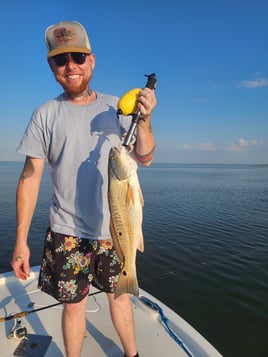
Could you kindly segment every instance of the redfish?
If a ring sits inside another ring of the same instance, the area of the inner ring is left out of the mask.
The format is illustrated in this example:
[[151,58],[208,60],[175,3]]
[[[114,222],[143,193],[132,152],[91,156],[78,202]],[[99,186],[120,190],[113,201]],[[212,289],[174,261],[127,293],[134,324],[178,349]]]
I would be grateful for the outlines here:
[[144,202],[143,197],[138,178],[137,171],[137,163],[130,155],[126,147],[122,146],[111,148],[109,156],[108,174],[109,178],[108,199],[111,219],[110,222],[110,231],[114,246],[119,259],[122,265],[122,269],[119,276],[119,280],[115,292],[115,298],[124,293],[130,293],[134,295],[139,295],[139,290],[136,271],[136,255],[137,249],[143,253],[144,247],[142,227],[142,213]]

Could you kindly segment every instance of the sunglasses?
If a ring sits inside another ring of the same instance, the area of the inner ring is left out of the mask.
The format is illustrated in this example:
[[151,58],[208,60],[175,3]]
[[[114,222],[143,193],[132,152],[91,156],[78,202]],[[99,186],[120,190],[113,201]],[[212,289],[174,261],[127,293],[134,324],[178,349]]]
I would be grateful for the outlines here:
[[56,55],[52,57],[56,65],[59,67],[65,66],[68,60],[69,54],[72,59],[72,61],[79,65],[81,65],[85,63],[86,57],[89,54],[78,52],[71,52],[69,53],[64,53]]

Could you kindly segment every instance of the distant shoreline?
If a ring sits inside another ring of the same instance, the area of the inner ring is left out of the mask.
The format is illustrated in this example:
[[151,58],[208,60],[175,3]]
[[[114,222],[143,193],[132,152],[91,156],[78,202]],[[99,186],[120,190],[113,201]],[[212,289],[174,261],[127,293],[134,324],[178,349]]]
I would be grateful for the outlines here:
[[[198,167],[198,166],[202,167],[207,166],[241,166],[268,167],[268,163],[192,163],[172,162],[154,162],[153,161],[152,166],[162,165],[160,166],[167,165],[174,165],[184,166],[182,165],[189,166],[193,166]],[[23,164],[24,162],[24,160],[0,160],[0,164],[4,163],[15,164]]]

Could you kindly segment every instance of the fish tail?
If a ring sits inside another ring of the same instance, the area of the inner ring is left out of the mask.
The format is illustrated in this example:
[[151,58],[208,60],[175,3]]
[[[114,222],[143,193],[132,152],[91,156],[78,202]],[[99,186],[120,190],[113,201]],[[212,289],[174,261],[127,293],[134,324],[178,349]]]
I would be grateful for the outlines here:
[[114,294],[115,298],[116,298],[125,293],[129,293],[134,295],[137,296],[139,295],[139,288],[136,274],[127,272],[123,269],[121,273],[120,274],[118,283]]

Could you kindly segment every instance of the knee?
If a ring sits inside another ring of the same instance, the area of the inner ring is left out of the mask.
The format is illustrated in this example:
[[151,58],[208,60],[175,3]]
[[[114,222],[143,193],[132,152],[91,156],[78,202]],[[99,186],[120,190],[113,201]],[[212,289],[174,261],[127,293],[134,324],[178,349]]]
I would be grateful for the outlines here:
[[110,307],[113,309],[117,309],[123,310],[127,308],[128,309],[130,309],[132,305],[131,303],[130,294],[126,294],[128,293],[124,294],[123,294],[116,298],[115,299],[114,294],[108,294]]
[[119,303],[125,303],[130,302],[130,294],[126,293],[123,294],[119,296],[115,299],[113,299]]
[[67,313],[76,314],[80,312],[84,312],[85,310],[85,306],[87,302],[87,298],[86,298],[81,301],[76,303],[65,303],[64,305],[64,309]]
[[114,294],[108,294],[108,299],[109,297],[110,302],[121,304],[124,304],[130,302],[130,294],[126,293],[125,293],[121,295],[116,298],[115,299]]

